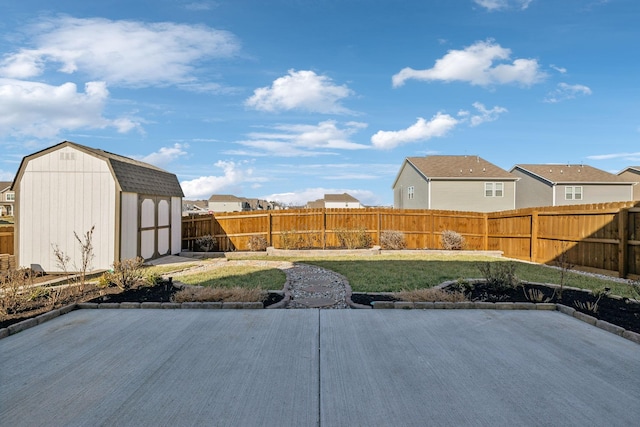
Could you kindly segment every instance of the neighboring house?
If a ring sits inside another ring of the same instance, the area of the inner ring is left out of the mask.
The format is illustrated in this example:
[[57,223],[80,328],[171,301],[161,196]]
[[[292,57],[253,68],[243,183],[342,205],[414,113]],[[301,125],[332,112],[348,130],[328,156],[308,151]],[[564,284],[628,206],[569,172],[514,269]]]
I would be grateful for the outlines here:
[[630,180],[587,165],[537,164],[519,164],[510,169],[512,173],[520,178],[516,199],[517,208],[545,206],[556,206],[627,201],[633,200],[633,189],[634,183]]
[[507,171],[475,155],[435,155],[423,157],[409,157],[405,159],[392,186],[394,194],[394,209],[427,209],[489,212],[515,209],[516,182],[518,178]]
[[208,200],[183,200],[182,205],[182,215],[187,216],[191,214],[195,215],[202,214],[209,214],[208,205]]
[[231,195],[212,195],[208,201],[208,210],[211,212],[220,212],[218,213],[227,212],[241,212],[250,210],[250,205],[246,199],[241,198]]
[[640,200],[640,166],[631,166],[618,173],[617,175],[627,181],[635,182],[636,184],[633,188],[633,200],[635,201]]
[[0,216],[14,216],[14,210],[15,192],[11,190],[12,182],[0,182]]
[[308,202],[305,207],[308,208],[364,208],[360,201],[347,193],[343,193],[341,194],[325,194],[323,199],[319,199],[314,201]]
[[138,256],[148,259],[181,252],[181,204],[183,192],[175,175],[154,166],[115,154],[65,141],[54,146],[24,157],[12,186],[16,194],[15,211],[16,224],[15,251],[18,265],[53,272],[62,272],[53,255],[53,248],[57,247],[70,258],[69,271],[78,270],[81,264],[79,244],[74,235],[82,239],[94,227],[92,239],[94,257],[91,263],[94,270],[108,269],[117,261]]

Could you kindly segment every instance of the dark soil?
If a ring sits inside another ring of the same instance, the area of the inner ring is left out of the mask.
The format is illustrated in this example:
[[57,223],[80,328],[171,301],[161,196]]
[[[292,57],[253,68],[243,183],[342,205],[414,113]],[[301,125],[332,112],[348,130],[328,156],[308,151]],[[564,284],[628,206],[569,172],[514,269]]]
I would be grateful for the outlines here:
[[393,296],[383,294],[353,293],[351,297],[352,302],[363,305],[371,305],[372,302],[377,301],[398,301],[398,299],[391,297]]
[[[81,298],[74,294],[67,295],[60,299],[54,306],[46,305],[41,301],[36,300],[31,303],[21,307],[20,309],[0,321],[0,328],[5,328],[11,325],[36,316],[51,310],[57,308],[73,303],[85,302],[104,303],[139,302],[171,302],[173,295],[180,289],[167,282],[163,282],[151,287],[144,286],[122,291],[115,287],[100,290],[92,288],[85,290],[84,297]],[[270,292],[264,303],[265,308],[282,300],[284,296],[280,293],[275,293]]]
[[464,290],[467,298],[473,301],[502,302],[542,302],[559,303],[596,318],[622,327],[640,334],[640,303],[634,301],[627,298],[622,298],[604,293],[597,295],[586,291],[570,289],[564,289],[560,294],[559,289],[539,284],[524,283],[514,288],[497,288],[481,282],[475,284],[469,289]]

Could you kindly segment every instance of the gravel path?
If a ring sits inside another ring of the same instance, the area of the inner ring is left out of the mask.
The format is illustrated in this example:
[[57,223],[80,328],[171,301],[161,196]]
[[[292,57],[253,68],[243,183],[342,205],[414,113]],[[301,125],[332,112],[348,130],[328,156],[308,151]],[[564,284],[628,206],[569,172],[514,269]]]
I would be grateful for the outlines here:
[[340,309],[350,308],[346,298],[350,298],[351,291],[346,278],[338,273],[319,267],[300,263],[296,263],[289,268],[283,269],[287,277],[287,281],[285,285],[285,297],[291,298],[285,307],[293,309],[300,308],[317,308]]

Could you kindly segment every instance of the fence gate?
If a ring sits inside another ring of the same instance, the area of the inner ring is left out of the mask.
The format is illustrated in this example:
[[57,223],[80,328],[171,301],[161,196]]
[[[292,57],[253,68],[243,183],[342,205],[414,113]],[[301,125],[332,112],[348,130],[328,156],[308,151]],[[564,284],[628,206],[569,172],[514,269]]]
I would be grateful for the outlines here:
[[169,255],[171,250],[171,202],[169,198],[165,197],[139,195],[138,203],[139,209],[139,245],[138,252],[142,258],[147,259],[157,258],[161,256]]

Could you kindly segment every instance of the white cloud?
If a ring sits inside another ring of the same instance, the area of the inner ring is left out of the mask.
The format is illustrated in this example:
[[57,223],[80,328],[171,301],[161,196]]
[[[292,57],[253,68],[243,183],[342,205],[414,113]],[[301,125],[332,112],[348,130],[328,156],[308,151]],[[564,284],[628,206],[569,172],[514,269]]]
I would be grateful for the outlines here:
[[567,71],[567,69],[563,67],[559,67],[555,65],[551,64],[550,67],[551,68],[562,74],[565,74]]
[[163,167],[177,159],[187,156],[189,154],[185,150],[189,146],[186,144],[175,143],[173,147],[162,147],[156,152],[150,154],[139,159],[143,161],[159,167]]
[[86,83],[84,93],[78,92],[77,87],[74,83],[65,83],[59,86],[49,85],[42,83],[0,78],[0,135],[8,135],[25,137],[50,138],[55,137],[61,130],[74,130],[84,128],[104,128],[110,126],[116,127],[121,133],[139,127],[139,122],[131,118],[119,118],[115,120],[109,120],[103,117],[102,113],[109,94],[105,82],[92,82]]
[[106,81],[111,85],[136,86],[161,85],[191,82],[196,80],[193,74],[195,64],[206,59],[231,57],[239,50],[239,44],[233,34],[203,26],[193,26],[166,22],[160,23],[148,23],[133,21],[116,21],[100,18],[83,19],[63,16],[41,20],[31,31],[33,48],[25,48],[7,55],[0,63],[0,76],[22,79],[33,78],[42,74],[49,64],[58,64],[58,71],[65,73],[83,72],[93,79]]
[[589,87],[579,84],[571,85],[564,83],[559,83],[554,91],[548,93],[544,101],[550,103],[556,103],[575,98],[578,96],[586,95],[590,95],[593,93]]
[[596,155],[587,156],[588,159],[593,160],[601,160],[622,159],[628,161],[635,162],[640,161],[640,152],[631,152],[633,153],[626,152],[621,153],[612,153],[608,154]]
[[497,10],[501,10],[513,8],[518,8],[523,10],[527,9],[529,5],[533,0],[474,0],[475,3],[491,11]]
[[266,132],[253,132],[247,135],[249,139],[236,143],[254,150],[248,152],[236,151],[232,154],[269,155],[287,157],[312,156],[324,154],[331,154],[330,150],[357,150],[370,148],[369,146],[352,142],[350,137],[368,125],[358,122],[347,122],[341,128],[336,121],[328,120],[315,125],[297,124],[282,124],[271,127]]
[[198,12],[210,10],[218,6],[218,2],[194,2],[187,4],[183,7],[186,9],[190,11],[194,11]]
[[212,195],[218,193],[238,193],[243,183],[250,182],[253,171],[248,162],[219,161],[215,163],[216,167],[222,169],[223,174],[219,176],[204,176],[191,180],[181,182],[181,186],[185,195],[185,199],[207,199]]
[[379,131],[371,137],[371,141],[374,147],[381,149],[392,149],[401,144],[427,140],[436,137],[440,137],[445,135],[459,123],[458,120],[446,114],[438,113],[429,122],[422,118],[418,118],[416,123],[405,129],[398,131]]
[[473,85],[488,86],[486,85],[517,83],[528,86],[538,82],[546,76],[539,68],[538,60],[532,59],[516,59],[509,63],[497,63],[501,61],[510,61],[511,50],[503,47],[489,40],[478,42],[461,50],[451,50],[444,56],[436,61],[432,69],[418,70],[406,67],[391,78],[394,87],[402,86],[409,79],[429,81],[437,80],[446,82],[459,81],[467,82]]
[[304,205],[308,202],[324,198],[324,194],[338,194],[347,193],[359,200],[362,204],[370,206],[379,205],[381,202],[379,197],[374,193],[368,190],[349,189],[339,188],[324,188],[319,187],[315,188],[309,188],[294,192],[278,193],[262,196],[259,198],[271,201],[276,201],[285,205],[289,205],[300,206]]
[[469,118],[470,126],[474,127],[486,122],[494,121],[498,119],[499,115],[508,111],[506,108],[498,106],[488,109],[481,103],[476,102],[471,105],[477,110],[477,114],[472,114],[468,111],[460,111],[457,115],[465,119]]
[[255,89],[253,95],[244,102],[246,106],[258,110],[272,112],[291,110],[301,110],[311,112],[327,114],[348,114],[353,113],[340,104],[341,100],[354,94],[346,85],[338,86],[328,77],[319,75],[312,71],[301,71],[289,70],[287,75],[276,79],[271,86]]
[[3,181],[13,181],[13,180],[15,177],[15,172],[12,172],[4,171],[0,169],[0,180]]

